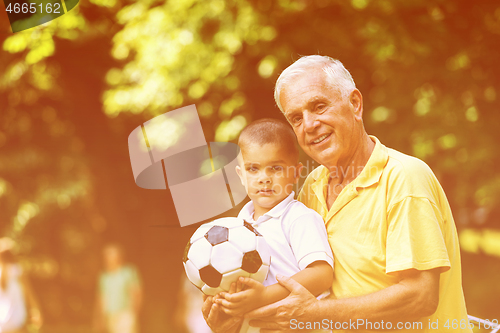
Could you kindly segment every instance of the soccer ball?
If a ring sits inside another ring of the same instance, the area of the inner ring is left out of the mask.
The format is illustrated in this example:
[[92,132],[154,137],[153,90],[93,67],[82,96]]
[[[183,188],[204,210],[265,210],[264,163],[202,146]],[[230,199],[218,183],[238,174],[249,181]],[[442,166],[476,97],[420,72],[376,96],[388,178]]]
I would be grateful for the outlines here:
[[188,279],[206,295],[214,295],[220,292],[229,290],[231,283],[236,282],[239,276],[249,277],[262,283],[267,277],[271,258],[269,248],[263,236],[250,224],[239,218],[222,218],[200,226],[193,234],[184,251],[183,262]]

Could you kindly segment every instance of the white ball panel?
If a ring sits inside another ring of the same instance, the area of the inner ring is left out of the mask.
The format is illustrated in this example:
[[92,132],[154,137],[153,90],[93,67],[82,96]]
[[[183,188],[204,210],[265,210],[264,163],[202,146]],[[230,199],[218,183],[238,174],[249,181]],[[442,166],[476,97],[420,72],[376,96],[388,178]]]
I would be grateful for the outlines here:
[[199,272],[199,271],[189,259],[186,263],[183,263],[185,268],[186,274],[189,280],[200,289],[202,288],[204,284],[200,277]]
[[237,228],[231,229],[229,231],[229,242],[230,242],[244,253],[252,251],[256,249],[256,235],[246,227],[242,226]]
[[249,273],[241,269],[240,269],[235,270],[235,271],[227,273],[223,275],[221,285],[220,283],[220,288],[221,288],[225,291],[229,291],[229,289],[231,285],[231,283],[236,282],[239,277],[249,277],[250,275]]
[[263,263],[269,266],[271,262],[270,251],[269,247],[266,241],[265,241],[264,237],[258,236],[257,237],[257,250],[259,253]]
[[216,225],[222,226],[227,228],[229,229],[238,227],[244,225],[244,220],[240,218],[231,217],[227,217],[225,218],[221,218],[214,221],[212,222]]
[[251,278],[262,283],[267,277],[269,269],[269,266],[265,265],[262,265],[259,270],[255,273],[250,275],[250,279]]
[[212,296],[213,296],[219,293],[224,291],[223,289],[219,287],[218,288],[214,288],[207,286],[209,285],[204,285],[202,288],[202,292],[207,295]]
[[239,250],[232,244],[229,242],[223,242],[212,247],[211,264],[218,272],[223,273],[230,272],[241,267],[243,257],[243,253]]
[[210,264],[210,257],[212,249],[212,245],[208,241],[206,238],[202,237],[193,243],[190,248],[188,254],[188,259],[191,260],[195,267],[200,269]]

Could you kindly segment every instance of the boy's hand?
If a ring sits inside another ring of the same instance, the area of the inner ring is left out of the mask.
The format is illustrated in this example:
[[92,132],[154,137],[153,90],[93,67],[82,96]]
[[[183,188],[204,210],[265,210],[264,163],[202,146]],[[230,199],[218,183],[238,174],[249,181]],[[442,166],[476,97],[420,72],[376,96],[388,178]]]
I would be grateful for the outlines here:
[[236,293],[220,293],[219,296],[214,299],[215,303],[221,305],[222,311],[231,316],[241,316],[261,306],[266,304],[266,287],[257,281],[250,278],[239,277],[236,286]]
[[[239,332],[240,328],[243,318],[237,318],[229,316],[223,313],[220,305],[215,304],[214,300],[217,296],[214,297],[203,295],[204,303],[202,308],[202,312],[205,320],[208,325],[214,333],[235,333]],[[236,292],[236,284],[232,284],[229,292],[232,293]]]

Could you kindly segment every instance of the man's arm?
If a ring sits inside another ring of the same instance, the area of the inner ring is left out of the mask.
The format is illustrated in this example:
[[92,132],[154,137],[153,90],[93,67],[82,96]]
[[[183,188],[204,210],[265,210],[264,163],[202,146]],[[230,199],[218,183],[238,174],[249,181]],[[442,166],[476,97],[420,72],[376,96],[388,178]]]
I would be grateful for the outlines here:
[[[221,298],[216,298],[216,303],[222,306],[222,309],[226,314],[234,316],[240,316],[252,310],[281,300],[288,296],[290,292],[287,288],[278,283],[265,287],[260,283],[249,278],[240,278],[238,284],[242,282],[248,288],[240,292],[234,293],[220,293]],[[312,294],[316,296],[329,289],[333,280],[333,269],[326,261],[317,261],[312,263],[303,270],[292,276],[292,278],[306,288]]]
[[252,321],[250,325],[265,328],[260,332],[282,332],[290,329],[290,320],[295,319],[299,321],[319,321],[326,319],[336,322],[347,322],[359,319],[374,322],[384,320],[384,322],[391,321],[408,321],[431,315],[436,310],[439,300],[439,269],[426,271],[408,270],[400,273],[401,277],[399,283],[374,293],[357,297],[341,299],[330,299],[319,301],[303,287],[290,278],[281,277],[277,280],[290,291],[290,295],[281,301],[255,310],[244,316],[257,319]]
[[397,321],[412,320],[431,315],[436,311],[439,301],[439,269],[424,271],[410,270],[401,272],[401,279],[399,283],[374,293],[358,297],[333,300],[326,300],[325,304],[318,303],[317,313],[312,312],[313,317],[320,318],[324,317],[334,319],[338,321],[346,321],[360,319],[375,321]]

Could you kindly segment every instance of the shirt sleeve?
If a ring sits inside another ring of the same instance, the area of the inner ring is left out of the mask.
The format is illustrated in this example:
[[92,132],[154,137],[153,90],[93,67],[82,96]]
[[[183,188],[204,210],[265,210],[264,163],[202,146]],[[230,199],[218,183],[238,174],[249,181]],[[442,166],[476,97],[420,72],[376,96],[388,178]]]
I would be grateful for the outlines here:
[[310,264],[317,261],[326,261],[333,269],[333,256],[331,248],[329,244],[324,222],[320,215],[311,210],[294,219],[290,226],[289,233],[288,231],[290,245],[301,270],[305,269]]
[[443,272],[450,268],[450,263],[443,233],[443,225],[444,221],[441,213],[438,208],[430,202],[427,198],[413,197],[407,197],[390,208],[388,215],[388,227],[386,249],[386,273],[396,272],[409,269],[426,270],[437,268],[442,268]]

